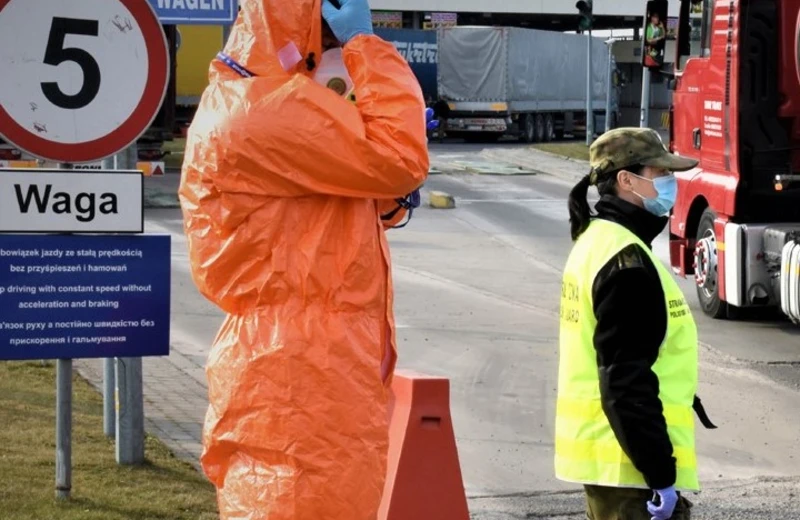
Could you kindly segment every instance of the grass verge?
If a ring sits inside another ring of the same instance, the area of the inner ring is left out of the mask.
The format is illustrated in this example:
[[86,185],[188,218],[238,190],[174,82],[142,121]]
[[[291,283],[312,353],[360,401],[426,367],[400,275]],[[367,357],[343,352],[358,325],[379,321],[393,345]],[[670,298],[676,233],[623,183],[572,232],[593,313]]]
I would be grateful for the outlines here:
[[125,467],[116,465],[114,443],[103,435],[102,398],[87,382],[77,375],[73,377],[72,499],[58,502],[55,497],[55,367],[38,363],[2,362],[0,366],[0,457],[0,518],[17,520],[210,520],[218,518],[214,487],[189,464],[179,460],[156,438],[148,436],[146,440],[146,463],[139,467]]
[[589,160],[589,149],[583,142],[561,142],[557,143],[542,143],[533,145],[533,148],[543,151],[570,158],[587,161]]
[[172,141],[164,143],[164,150],[170,152],[164,159],[166,168],[172,170],[181,170],[184,157],[184,153],[186,142],[185,138],[176,138]]

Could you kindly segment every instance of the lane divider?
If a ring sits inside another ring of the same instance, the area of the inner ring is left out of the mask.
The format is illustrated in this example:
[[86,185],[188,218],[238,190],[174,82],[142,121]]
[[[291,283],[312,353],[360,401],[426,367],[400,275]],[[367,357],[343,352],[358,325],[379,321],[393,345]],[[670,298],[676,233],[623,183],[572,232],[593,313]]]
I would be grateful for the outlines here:
[[450,412],[450,381],[446,378],[419,374],[411,372],[396,371],[392,383],[392,394],[390,402],[390,436],[387,477],[378,520],[466,520],[470,518]]

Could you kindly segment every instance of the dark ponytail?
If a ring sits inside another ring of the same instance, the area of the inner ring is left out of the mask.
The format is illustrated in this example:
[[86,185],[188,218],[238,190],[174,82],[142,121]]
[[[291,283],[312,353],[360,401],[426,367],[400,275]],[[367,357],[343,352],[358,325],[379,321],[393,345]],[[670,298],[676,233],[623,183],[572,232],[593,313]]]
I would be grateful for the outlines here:
[[568,202],[568,207],[570,219],[571,233],[573,241],[577,240],[580,235],[586,230],[590,222],[591,216],[591,211],[587,200],[589,188],[591,184],[590,179],[590,175],[587,174],[574,186],[569,195]]
[[[574,186],[569,195],[568,204],[572,238],[574,242],[588,227],[592,217],[591,211],[587,200],[589,188],[592,184],[592,175],[586,175]],[[617,195],[617,179],[619,172],[624,170],[639,175],[643,172],[644,166],[637,164],[602,173],[594,182],[601,197],[611,195]]]

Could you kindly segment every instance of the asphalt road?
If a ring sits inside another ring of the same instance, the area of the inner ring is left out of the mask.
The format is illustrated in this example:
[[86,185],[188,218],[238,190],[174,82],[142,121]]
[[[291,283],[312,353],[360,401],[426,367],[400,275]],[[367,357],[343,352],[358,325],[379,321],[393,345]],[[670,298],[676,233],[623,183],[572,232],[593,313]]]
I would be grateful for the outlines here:
[[[432,175],[425,189],[447,191],[457,198],[456,210],[419,209],[408,228],[391,232],[401,368],[451,378],[451,405],[461,463],[474,519],[553,518],[583,519],[583,502],[578,488],[555,481],[552,469],[552,434],[555,402],[560,271],[570,248],[566,204],[570,184],[549,176],[497,176],[462,174]],[[775,519],[800,518],[800,508],[793,498],[798,486],[800,450],[797,445],[800,417],[796,414],[800,381],[800,330],[780,321],[722,322],[706,319],[695,308],[702,343],[700,395],[719,430],[698,432],[699,460],[706,491],[694,497],[697,518],[720,519],[750,518]],[[175,247],[173,329],[199,355],[208,349],[221,320],[221,313],[197,296],[186,268],[185,250]],[[179,211],[172,209],[149,212],[149,229],[181,234]],[[479,149],[460,145],[431,145],[434,157],[469,156]],[[660,257],[668,262],[667,241],[662,237],[654,246]],[[692,281],[681,282],[689,300],[695,301]]]

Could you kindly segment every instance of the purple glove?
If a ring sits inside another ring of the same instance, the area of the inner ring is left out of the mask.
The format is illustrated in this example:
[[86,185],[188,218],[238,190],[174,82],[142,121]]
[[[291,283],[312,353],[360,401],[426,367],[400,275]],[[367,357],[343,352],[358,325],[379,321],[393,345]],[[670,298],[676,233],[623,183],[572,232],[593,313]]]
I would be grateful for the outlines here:
[[652,515],[652,520],[669,520],[673,514],[678,500],[678,496],[674,486],[661,490],[656,490],[655,492],[653,501],[649,501],[647,505],[648,512]]
[[421,203],[421,197],[420,190],[418,189],[413,192],[405,197],[406,198],[396,199],[396,201],[401,208],[408,210],[412,210],[420,207]]
[[430,130],[436,130],[439,126],[439,121],[434,119],[435,113],[433,109],[429,107],[425,110],[427,129]]
[[421,194],[419,188],[409,195],[408,200],[412,210],[420,207],[421,203]]

